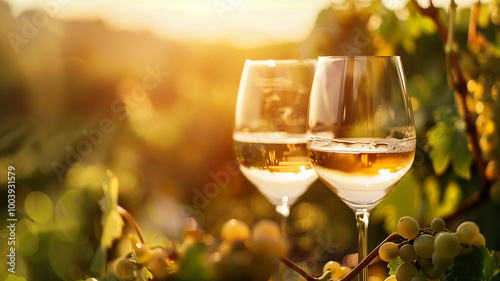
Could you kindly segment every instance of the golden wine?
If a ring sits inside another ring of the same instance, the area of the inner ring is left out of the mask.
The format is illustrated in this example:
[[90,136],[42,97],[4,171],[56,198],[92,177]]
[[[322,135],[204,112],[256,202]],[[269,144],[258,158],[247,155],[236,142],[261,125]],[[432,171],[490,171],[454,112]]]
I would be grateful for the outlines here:
[[252,134],[238,133],[233,136],[236,158],[240,165],[240,169],[247,179],[255,185],[263,195],[267,197],[269,201],[276,205],[281,205],[283,197],[287,195],[289,204],[291,204],[301,195],[306,191],[308,187],[317,177],[308,159],[305,135],[287,138],[273,138],[274,134],[270,133],[262,134]]
[[407,141],[401,141],[393,139],[387,140],[376,140],[372,139],[364,140],[332,140],[316,139],[309,142],[309,157],[318,175],[328,186],[334,192],[347,203],[357,207],[362,206],[372,207],[377,202],[386,196],[411,167],[414,157],[413,140]]

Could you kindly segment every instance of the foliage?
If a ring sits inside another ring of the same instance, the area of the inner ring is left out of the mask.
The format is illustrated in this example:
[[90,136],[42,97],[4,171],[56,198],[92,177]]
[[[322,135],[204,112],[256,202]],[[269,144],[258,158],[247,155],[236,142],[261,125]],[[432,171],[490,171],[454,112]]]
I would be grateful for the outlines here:
[[479,247],[473,247],[473,249],[470,253],[456,257],[456,263],[443,278],[443,280],[482,280],[489,281],[500,280],[500,271],[498,270],[499,264],[499,257],[495,252],[489,251],[486,247],[483,246]]
[[457,115],[453,114],[451,109],[448,107],[441,107],[434,112],[436,125],[430,128],[427,133],[428,137],[428,144],[432,147],[429,154],[433,165],[434,170],[437,175],[442,175],[447,169],[450,162],[453,166],[453,171],[459,176],[466,179],[470,179],[470,167],[472,159],[472,156],[467,145],[467,139],[464,130],[463,124],[461,120]]
[[[439,28],[431,17],[422,15],[413,2],[398,11],[387,10],[379,0],[369,4],[353,1],[349,4],[333,5],[320,13],[310,36],[303,41],[251,50],[242,50],[221,44],[182,43],[158,38],[146,33],[116,31],[102,22],[64,21],[52,19],[50,27],[42,29],[20,54],[13,53],[6,36],[1,38],[0,50],[3,61],[0,80],[0,109],[1,120],[0,167],[15,164],[18,168],[18,273],[29,280],[72,280],[102,274],[106,261],[125,257],[132,260],[129,241],[121,238],[121,217],[115,211],[118,202],[139,219],[151,245],[159,239],[170,255],[174,244],[183,239],[181,228],[185,217],[195,217],[205,234],[216,233],[227,219],[236,218],[248,224],[269,217],[273,212],[272,206],[238,173],[229,174],[232,158],[231,126],[241,69],[244,59],[314,58],[318,55],[401,55],[414,108],[418,145],[414,165],[409,174],[372,213],[370,243],[372,249],[388,233],[395,232],[398,217],[412,215],[424,226],[434,217],[453,215],[481,189],[481,170],[467,128],[460,102],[446,82],[445,54]],[[500,150],[500,103],[498,96],[500,78],[499,1],[479,4],[477,33],[469,35],[472,9],[464,7],[457,11],[454,49],[467,87],[465,104],[476,127],[481,159],[485,166],[486,186],[494,182],[490,191],[493,201],[500,202],[499,160]],[[321,264],[329,260],[340,260],[354,249],[354,226],[351,211],[320,184],[316,182],[292,210],[290,220],[291,258],[309,266],[309,272],[319,274]],[[500,250],[500,226],[490,221],[500,213],[499,207],[481,194],[482,201],[460,215],[478,222],[491,249]],[[98,202],[103,196],[102,181],[109,167],[120,181],[120,193],[108,192],[102,206],[107,206],[103,227]],[[24,17],[33,17],[33,10],[16,17],[2,1],[0,26],[4,31],[21,30]],[[156,88],[146,90],[142,83],[145,76],[157,67],[164,75]],[[198,252],[204,258],[212,252],[215,243]],[[438,19],[447,19],[446,9],[438,9]],[[77,151],[88,143],[92,146],[82,154]],[[134,90],[141,89],[148,95],[138,95]],[[137,271],[145,280],[147,271]],[[44,209],[31,208],[39,203]],[[0,271],[0,279],[7,277]]]

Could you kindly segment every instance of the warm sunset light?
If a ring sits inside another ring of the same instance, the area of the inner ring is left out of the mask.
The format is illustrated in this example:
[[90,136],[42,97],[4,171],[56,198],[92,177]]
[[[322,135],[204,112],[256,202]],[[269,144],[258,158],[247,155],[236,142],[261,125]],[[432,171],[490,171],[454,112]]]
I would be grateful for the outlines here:
[[[290,41],[299,41],[304,39],[313,28],[316,15],[319,10],[326,8],[333,3],[350,2],[345,0],[296,0],[292,1],[282,0],[269,1],[265,0],[184,0],[180,1],[166,0],[150,0],[146,1],[130,0],[123,1],[119,0],[106,1],[92,0],[86,1],[64,0],[25,0],[21,1],[7,0],[12,6],[15,15],[28,8],[38,8],[51,10],[55,18],[66,19],[103,19],[113,27],[117,29],[142,30],[149,30],[162,37],[191,41],[216,42],[221,41],[247,48]],[[401,9],[408,0],[383,0],[382,3],[391,9]],[[460,7],[467,7],[476,0],[458,0]],[[439,0],[434,2],[436,6],[447,6],[450,0]],[[358,3],[368,4],[371,0],[362,0]],[[429,1],[419,0],[424,6]]]
[[500,280],[500,166],[500,0],[241,0],[0,0],[0,227],[0,281],[353,281]]
[[[18,13],[27,8],[44,7],[55,10],[55,17],[65,19],[90,19],[101,18],[117,29],[150,30],[161,36],[189,41],[200,41],[210,42],[223,41],[247,48],[270,43],[276,43],[302,40],[310,32],[314,25],[314,21],[318,11],[328,6],[333,1],[327,0],[272,1],[262,0],[186,0],[179,1],[163,0],[138,1],[134,0],[120,1],[74,1],[70,0],[60,1],[28,1],[10,1],[14,12]],[[52,3],[60,3],[56,9]]]

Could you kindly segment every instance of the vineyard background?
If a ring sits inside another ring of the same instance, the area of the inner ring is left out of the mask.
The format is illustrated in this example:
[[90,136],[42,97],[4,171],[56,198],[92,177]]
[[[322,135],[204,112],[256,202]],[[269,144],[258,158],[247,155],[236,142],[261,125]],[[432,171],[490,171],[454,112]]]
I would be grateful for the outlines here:
[[[130,31],[111,28],[103,20],[83,21],[51,19],[43,26],[34,25],[41,10],[30,10],[14,16],[8,4],[0,1],[0,119],[0,166],[5,172],[10,164],[15,166],[17,180],[16,197],[17,203],[18,275],[31,280],[76,280],[88,275],[99,242],[101,212],[97,202],[103,196],[102,185],[107,169],[113,170],[120,182],[119,203],[137,218],[148,237],[179,239],[181,225],[185,217],[194,217],[205,231],[217,237],[222,224],[230,218],[237,218],[249,224],[264,218],[275,218],[273,207],[235,168],[232,140],[232,129],[237,90],[243,64],[246,59],[262,59],[315,58],[319,55],[401,55],[414,110],[418,141],[415,162],[410,172],[373,212],[369,234],[369,249],[373,248],[395,229],[399,216],[410,215],[426,226],[434,217],[451,215],[480,188],[480,172],[467,141],[464,124],[447,80],[444,46],[437,27],[431,18],[420,15],[413,2],[393,12],[377,1],[367,3],[334,4],[319,11],[314,28],[302,41],[246,49],[219,42],[210,44],[161,38],[148,31]],[[478,130],[478,143],[490,183],[496,181],[499,169],[493,167],[500,154],[498,86],[500,82],[500,35],[497,27],[500,22],[500,3],[493,1],[476,6],[477,13],[466,7],[458,10],[455,34],[458,60],[467,82],[466,105]],[[319,273],[324,263],[330,260],[341,260],[356,249],[356,230],[351,211],[320,182],[316,181],[292,210],[289,223],[290,245],[289,257],[313,272]],[[488,197],[448,223],[452,230],[464,219],[478,223],[490,249],[500,250],[500,226],[496,221],[500,207]],[[110,253],[117,256],[130,250],[129,241],[120,241]],[[477,15],[478,33],[470,43],[470,15]],[[27,22],[22,19],[31,19],[35,32],[22,35]],[[6,177],[2,177],[2,198],[7,198]],[[437,14],[446,27],[446,8]],[[0,259],[5,266],[6,248],[2,246]],[[386,275],[383,267],[372,269]],[[9,34],[14,31],[27,41]],[[3,211],[0,219],[5,222],[7,213]]]

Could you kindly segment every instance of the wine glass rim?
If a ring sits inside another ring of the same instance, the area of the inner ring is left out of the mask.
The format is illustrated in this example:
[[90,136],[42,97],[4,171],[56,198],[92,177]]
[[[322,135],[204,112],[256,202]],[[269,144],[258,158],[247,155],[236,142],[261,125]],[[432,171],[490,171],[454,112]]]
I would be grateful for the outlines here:
[[244,64],[251,65],[268,65],[270,66],[278,64],[284,64],[303,63],[314,63],[318,60],[314,59],[302,59],[304,60],[298,59],[275,59],[259,60],[247,59]]
[[367,55],[365,56],[318,56],[318,60],[333,59],[378,59],[385,58],[383,59],[393,58],[400,59],[400,56],[398,55]]

